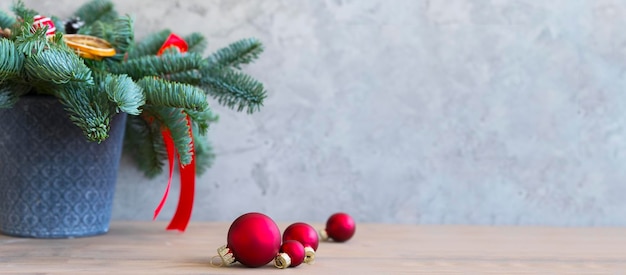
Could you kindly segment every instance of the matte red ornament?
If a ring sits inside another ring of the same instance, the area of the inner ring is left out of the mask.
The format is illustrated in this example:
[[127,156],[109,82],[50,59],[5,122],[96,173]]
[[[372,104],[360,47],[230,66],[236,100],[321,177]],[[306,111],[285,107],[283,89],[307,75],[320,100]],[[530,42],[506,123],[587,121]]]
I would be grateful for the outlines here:
[[274,261],[274,265],[278,268],[283,269],[289,267],[295,267],[299,265],[305,261],[305,247],[299,242],[295,240],[287,240],[281,245],[280,249],[280,253],[275,257]]
[[310,264],[314,262],[315,256],[315,251],[317,250],[319,243],[319,237],[317,232],[314,227],[305,223],[299,222],[289,225],[285,230],[283,234],[283,242],[293,240],[300,242],[304,247],[306,256],[303,262]]
[[232,224],[228,232],[227,241],[227,245],[218,248],[218,253],[224,265],[231,265],[235,262],[239,262],[243,265],[249,267],[257,267],[265,265],[274,260],[279,251],[281,244],[280,230],[274,221],[269,217],[261,213],[251,212],[238,217]]
[[323,240],[328,240],[329,238],[337,242],[344,242],[350,239],[354,234],[356,229],[356,225],[352,217],[345,213],[340,212],[332,215],[327,221],[325,229],[320,231],[320,235]]
[[36,29],[43,28],[44,26],[47,27],[46,34],[47,37],[55,35],[56,28],[54,22],[49,18],[44,16],[38,15],[37,15],[33,17],[34,22],[33,23],[33,28],[32,33]]

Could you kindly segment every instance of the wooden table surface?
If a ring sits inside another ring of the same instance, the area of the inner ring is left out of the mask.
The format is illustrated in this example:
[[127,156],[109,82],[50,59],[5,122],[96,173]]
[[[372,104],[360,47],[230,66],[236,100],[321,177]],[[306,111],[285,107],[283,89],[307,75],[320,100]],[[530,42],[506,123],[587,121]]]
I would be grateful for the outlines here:
[[[169,232],[164,230],[166,224],[159,222],[113,222],[109,234],[94,237],[52,240],[15,238],[0,235],[0,274],[245,274],[476,274],[626,274],[626,228],[576,228],[457,226],[427,226],[372,224],[358,224],[354,238],[345,243],[322,242],[318,248],[315,264],[286,269],[277,269],[271,265],[258,268],[246,268],[239,265],[227,267],[213,267],[209,263],[217,248],[225,243],[229,223],[212,223],[192,222],[186,233]],[[289,224],[278,224],[283,229]],[[312,224],[319,229],[321,224]]]

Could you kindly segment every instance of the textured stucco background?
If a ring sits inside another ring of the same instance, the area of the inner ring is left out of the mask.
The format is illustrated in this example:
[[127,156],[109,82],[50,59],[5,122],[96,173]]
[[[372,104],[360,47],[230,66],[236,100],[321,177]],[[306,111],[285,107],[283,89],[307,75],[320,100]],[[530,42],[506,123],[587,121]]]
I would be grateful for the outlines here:
[[[626,86],[626,2],[615,0],[492,1],[482,0],[466,1],[306,0],[220,1],[114,0],[119,11],[135,17],[137,39],[165,27],[182,34],[200,30],[211,42],[207,54],[235,40],[253,36],[263,40],[266,50],[260,60],[245,70],[265,83],[270,92],[263,111],[251,116],[214,106],[221,117],[210,133],[218,156],[214,167],[199,179],[193,220],[230,220],[247,211],[263,211],[277,220],[323,221],[334,211],[350,212],[360,222],[583,225],[626,225]],[[117,219],[150,219],[167,182],[165,176],[146,181],[128,159],[122,161],[113,216]],[[74,0],[40,1],[24,1],[41,12],[67,17],[83,2]],[[173,214],[177,197],[175,188],[160,218],[166,220]],[[3,1],[2,8],[7,11],[10,1]]]

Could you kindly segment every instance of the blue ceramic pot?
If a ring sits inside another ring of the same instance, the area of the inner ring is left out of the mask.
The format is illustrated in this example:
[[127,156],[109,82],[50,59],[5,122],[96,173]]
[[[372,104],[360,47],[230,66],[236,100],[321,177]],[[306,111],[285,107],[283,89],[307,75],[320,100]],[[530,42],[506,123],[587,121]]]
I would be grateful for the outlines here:
[[56,98],[49,96],[23,96],[11,109],[0,109],[0,232],[7,235],[24,237],[45,238],[65,238],[98,235],[108,231],[112,208],[112,204],[125,127],[126,114],[115,115],[111,124],[110,138],[101,143],[89,142],[78,127],[69,120],[68,114]]

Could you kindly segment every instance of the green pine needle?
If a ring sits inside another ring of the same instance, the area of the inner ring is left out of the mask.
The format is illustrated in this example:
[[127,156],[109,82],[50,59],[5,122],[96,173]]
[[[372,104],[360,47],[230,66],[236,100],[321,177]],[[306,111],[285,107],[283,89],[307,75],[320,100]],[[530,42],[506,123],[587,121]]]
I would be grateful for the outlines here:
[[154,33],[145,38],[139,43],[134,46],[129,53],[129,59],[135,58],[148,55],[156,55],[159,50],[165,41],[171,33],[171,31],[167,29]]
[[27,26],[31,26],[34,20],[33,17],[39,14],[37,11],[27,8],[26,7],[22,0],[20,0],[12,6],[12,9],[14,13],[17,17],[22,19]]
[[188,35],[183,38],[187,44],[188,46],[188,52],[193,53],[203,54],[206,49],[208,43],[207,42],[205,38],[201,33],[195,32]]
[[123,17],[119,17],[110,22],[98,21],[89,26],[83,27],[79,30],[79,33],[99,37],[109,42],[116,50],[116,59],[121,60],[125,54],[133,44],[134,39],[133,22],[131,18],[127,16]]
[[244,39],[235,42],[226,47],[219,50],[208,57],[208,61],[212,66],[233,67],[239,69],[242,64],[247,64],[258,58],[259,54],[263,53],[263,47],[261,42],[254,38],[250,38]]
[[62,33],[61,34],[65,33],[65,27],[64,23],[59,17],[55,16],[51,16],[50,18],[53,22],[55,26],[56,32],[55,30],[56,34]]
[[202,134],[197,127],[193,127],[194,139],[195,160],[196,166],[196,173],[200,175],[204,173],[211,167],[213,163],[215,158],[215,154],[211,145],[205,134]]
[[204,135],[206,134],[211,123],[217,122],[218,116],[209,109],[200,112],[186,109],[185,112],[189,115],[193,122],[199,132]]
[[108,74],[100,80],[103,82],[100,85],[107,94],[110,100],[116,104],[118,109],[123,112],[134,115],[137,115],[141,113],[141,108],[145,103],[145,98],[141,87],[134,83],[132,79],[126,75],[116,75]]
[[110,71],[117,74],[127,74],[136,80],[140,79],[146,76],[157,76],[169,80],[193,84],[199,84],[201,76],[199,70],[203,65],[203,60],[201,56],[194,53],[181,54],[173,50],[165,52],[162,56],[153,55],[130,59],[126,62],[111,64]]
[[14,42],[10,40],[6,39],[0,39],[0,56],[3,56],[0,60],[0,83],[4,82],[3,81],[17,77],[20,73],[22,69],[24,62],[24,56],[19,52]]
[[118,52],[118,54],[125,54],[130,48],[134,42],[134,26],[132,18],[128,16],[117,18],[113,23],[115,31],[111,42]]
[[230,108],[239,111],[246,109],[247,113],[252,113],[260,109],[266,96],[266,92],[262,83],[243,73],[235,70],[226,68],[214,69],[204,69],[203,88],[207,93],[217,99],[219,103]]
[[34,32],[30,32],[30,27],[22,24],[18,33],[16,33],[16,37],[15,44],[19,52],[20,52],[27,56],[35,55],[43,52],[46,48],[50,47],[50,42],[46,39],[45,32],[48,27],[36,29]]
[[0,82],[0,109],[5,108],[10,108],[18,101],[19,97],[29,92],[30,91],[30,87],[26,85],[19,84],[12,82]]
[[77,17],[85,21],[85,27],[90,25],[97,21],[108,22],[115,20],[118,16],[117,12],[114,9],[114,5],[111,1],[105,0],[93,0],[86,3],[79,8],[74,14]]
[[138,167],[147,177],[152,178],[162,173],[164,162],[168,158],[164,148],[163,139],[157,123],[150,124],[141,116],[137,116],[129,115],[127,120],[125,136],[125,151],[129,152],[138,166]]
[[10,28],[14,23],[15,25],[16,21],[15,17],[9,15],[2,11],[0,11],[0,28],[4,29],[5,28]]
[[94,86],[84,89],[79,85],[67,84],[63,85],[64,91],[57,92],[56,96],[60,98],[62,103],[69,114],[71,121],[81,129],[89,141],[95,141],[99,143],[105,140],[108,136],[110,119],[112,115],[113,104],[108,101],[107,94],[100,91]]
[[174,82],[184,83],[192,85],[196,85],[200,84],[202,76],[199,70],[190,70],[186,71],[170,73],[163,75],[159,76],[162,78],[169,81]]
[[93,84],[93,79],[91,75],[91,71],[78,56],[69,50],[58,47],[52,47],[39,53],[26,58],[24,65],[25,73],[32,79],[39,81],[50,82],[56,84],[64,84],[71,81],[88,83]]
[[192,157],[191,151],[193,142],[190,136],[192,130],[186,120],[187,115],[183,111],[182,109],[156,106],[145,106],[149,114],[153,114],[156,119],[160,122],[162,126],[168,129],[173,139],[176,150],[179,155],[179,162],[183,165],[190,164]]
[[18,96],[16,95],[14,91],[10,90],[11,89],[7,86],[4,85],[0,86],[0,109],[12,107],[14,103],[18,100]]
[[151,105],[169,107],[190,109],[196,111],[203,111],[208,109],[208,105],[206,96],[202,90],[194,86],[186,84],[169,82],[164,80],[151,77],[144,77],[136,83],[141,87],[142,87],[146,96],[146,103]]

